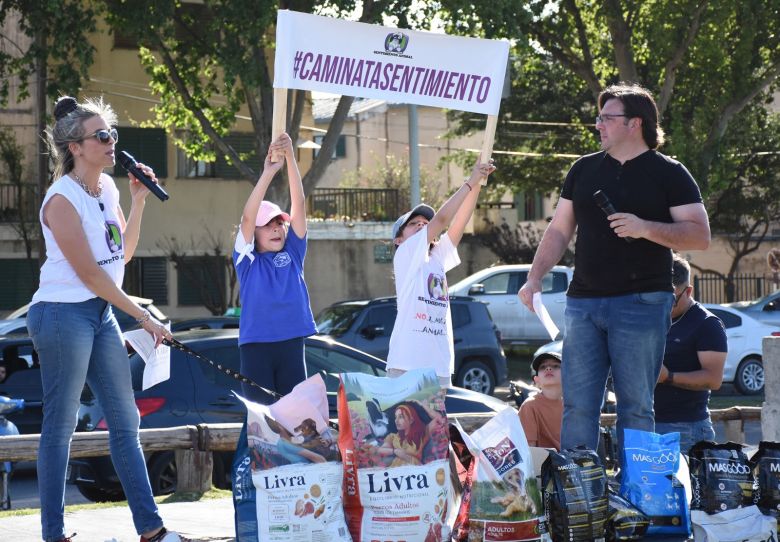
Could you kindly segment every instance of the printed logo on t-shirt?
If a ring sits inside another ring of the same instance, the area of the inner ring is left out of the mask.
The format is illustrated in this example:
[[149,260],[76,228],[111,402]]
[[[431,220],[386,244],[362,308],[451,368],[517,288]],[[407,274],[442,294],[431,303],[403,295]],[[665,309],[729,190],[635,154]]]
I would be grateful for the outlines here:
[[279,268],[289,266],[291,263],[291,258],[287,252],[279,252],[273,259],[274,265]]
[[106,220],[105,225],[106,232],[105,234],[107,246],[112,254],[118,252],[122,249],[122,234],[119,226],[117,222]]
[[441,275],[434,273],[430,273],[427,280],[427,286],[429,297],[436,300],[445,301],[448,299],[448,290],[445,275]]

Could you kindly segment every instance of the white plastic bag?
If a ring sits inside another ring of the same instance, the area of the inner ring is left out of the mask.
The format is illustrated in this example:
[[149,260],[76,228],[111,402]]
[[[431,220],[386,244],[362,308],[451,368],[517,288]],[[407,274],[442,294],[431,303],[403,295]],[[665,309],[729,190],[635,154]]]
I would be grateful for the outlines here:
[[695,542],[777,542],[777,521],[773,518],[762,514],[756,505],[728,510],[715,514],[711,514],[698,510],[691,511],[691,518]]

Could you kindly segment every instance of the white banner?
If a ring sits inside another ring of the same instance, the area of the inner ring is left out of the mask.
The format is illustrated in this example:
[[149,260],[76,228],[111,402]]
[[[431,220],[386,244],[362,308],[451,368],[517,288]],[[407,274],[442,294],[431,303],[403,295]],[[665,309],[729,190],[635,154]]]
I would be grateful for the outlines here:
[[274,87],[299,89],[360,97],[376,98],[398,103],[411,103],[493,115],[498,114],[509,51],[509,42],[451,36],[347,21],[280,9],[277,21]]

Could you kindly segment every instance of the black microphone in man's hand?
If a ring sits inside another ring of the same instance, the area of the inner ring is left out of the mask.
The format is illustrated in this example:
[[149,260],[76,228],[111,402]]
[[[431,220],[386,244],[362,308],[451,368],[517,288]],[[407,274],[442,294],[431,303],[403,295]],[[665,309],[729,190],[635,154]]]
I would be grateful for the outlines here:
[[[593,198],[595,202],[602,210],[607,216],[609,216],[618,212],[613,205],[606,194],[602,190],[598,190],[593,193]],[[635,238],[629,237],[622,237],[627,242],[631,242],[635,241]]]
[[169,199],[169,195],[160,185],[156,183],[143,172],[138,166],[137,162],[134,157],[125,151],[120,151],[118,154],[118,160],[122,167],[132,174],[157,197],[162,201]]

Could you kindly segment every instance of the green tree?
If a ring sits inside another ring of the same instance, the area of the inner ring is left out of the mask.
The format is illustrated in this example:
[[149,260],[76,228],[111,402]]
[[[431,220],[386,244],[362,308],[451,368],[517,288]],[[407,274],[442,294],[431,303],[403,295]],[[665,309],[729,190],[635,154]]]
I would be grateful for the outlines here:
[[[185,4],[175,0],[108,0],[109,20],[116,32],[126,28],[144,28],[138,36],[141,60],[151,79],[150,87],[162,102],[154,110],[155,124],[166,129],[177,143],[190,157],[211,161],[219,154],[227,158],[247,181],[254,183],[260,174],[249,164],[252,158],[261,163],[270,141],[273,105],[272,64],[274,41],[274,27],[278,8],[312,13],[326,9],[337,16],[355,12],[357,4],[351,0],[211,0],[198,4]],[[323,139],[321,151],[303,180],[305,192],[309,193],[323,173],[339,137],[353,98],[342,96]],[[380,22],[383,16],[392,13],[405,22],[406,2],[390,0],[367,0],[362,3],[359,21],[373,23]],[[236,122],[239,109],[246,105],[253,131],[253,150],[242,153],[233,148],[225,137]],[[289,91],[287,127],[293,141],[297,140],[306,97],[304,91]],[[280,183],[271,186],[269,198],[285,203],[288,196]]]
[[[766,194],[766,181],[772,177],[771,151],[777,151],[777,122],[762,113],[778,86],[780,75],[780,3],[776,0],[659,0],[652,2],[637,0],[501,0],[485,3],[463,0],[445,0],[429,9],[429,17],[435,12],[455,32],[514,39],[512,96],[503,103],[495,148],[524,153],[540,153],[542,158],[498,155],[497,187],[521,191],[536,190],[548,193],[560,185],[560,179],[573,160],[571,156],[598,150],[593,123],[598,93],[607,85],[619,81],[637,82],[650,89],[656,97],[668,141],[662,151],[685,163],[697,180],[710,207],[733,199],[735,182],[748,194]],[[713,231],[749,239],[744,248],[733,247],[733,269],[767,229],[766,223],[780,219],[767,210],[759,198],[745,197],[739,205],[724,204],[713,210]],[[461,132],[481,127],[472,116],[459,114]],[[550,122],[559,124],[531,124],[535,122]]]
[[[2,0],[0,4],[0,26],[5,27],[17,23],[20,35],[26,37],[23,43],[12,39],[6,34],[0,35],[0,105],[4,106],[8,103],[10,85],[18,82],[17,99],[22,100],[34,95],[37,133],[37,178],[38,194],[42,197],[49,182],[48,157],[44,134],[47,123],[47,102],[62,94],[76,94],[94,58],[94,50],[87,38],[96,28],[96,18],[100,5],[90,0]],[[42,235],[39,247],[39,259],[43,259]]]

